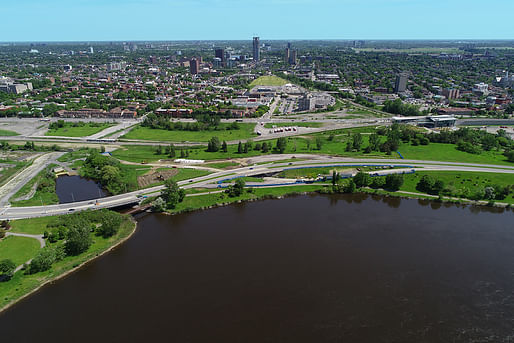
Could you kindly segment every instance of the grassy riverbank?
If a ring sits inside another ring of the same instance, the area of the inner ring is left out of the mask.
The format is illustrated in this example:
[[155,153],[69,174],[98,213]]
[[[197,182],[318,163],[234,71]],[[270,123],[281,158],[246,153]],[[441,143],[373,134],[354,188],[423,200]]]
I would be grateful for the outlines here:
[[[93,242],[89,248],[84,252],[76,256],[67,256],[52,265],[50,269],[45,271],[29,275],[25,274],[23,270],[17,271],[9,281],[0,282],[0,312],[4,310],[9,306],[35,291],[45,284],[65,276],[69,273],[74,271],[84,264],[101,255],[118,245],[130,237],[135,230],[136,225],[129,216],[118,215],[122,217],[122,222],[116,234],[108,238],[104,238],[91,233]],[[43,218],[12,221],[12,232],[35,234],[43,234],[47,229],[47,225],[54,223],[58,220],[58,217],[47,217]],[[3,253],[0,255],[2,259],[7,258],[21,264],[34,257],[40,249],[27,249],[27,253],[20,257],[20,253],[11,249],[11,253]],[[28,238],[24,238],[36,242],[31,244],[39,244],[36,239]],[[52,247],[60,243],[47,243],[47,245]],[[1,243],[9,242],[13,237],[8,237],[9,240],[3,241]],[[23,262],[20,262],[22,259],[27,259]]]

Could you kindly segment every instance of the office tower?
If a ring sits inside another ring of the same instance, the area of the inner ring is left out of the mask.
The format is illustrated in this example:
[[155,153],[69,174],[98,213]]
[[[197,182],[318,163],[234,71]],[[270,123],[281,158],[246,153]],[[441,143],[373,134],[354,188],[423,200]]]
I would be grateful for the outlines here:
[[297,63],[297,50],[291,50],[290,53],[289,57],[289,61],[288,61],[290,65],[296,65]]
[[190,70],[191,74],[195,75],[199,73],[200,66],[200,62],[198,59],[194,58],[190,60]]
[[403,73],[400,73],[396,78],[395,86],[394,90],[396,94],[397,93],[405,92],[407,85],[407,81],[408,77],[407,74]]
[[93,54],[94,52],[94,51],[93,47],[90,47],[90,54]]
[[225,66],[226,60],[225,53],[224,49],[218,48],[219,49],[215,49],[215,58],[219,58],[221,63],[221,66]]
[[261,61],[260,60],[260,38],[258,37],[254,37],[253,40],[253,58],[255,62]]

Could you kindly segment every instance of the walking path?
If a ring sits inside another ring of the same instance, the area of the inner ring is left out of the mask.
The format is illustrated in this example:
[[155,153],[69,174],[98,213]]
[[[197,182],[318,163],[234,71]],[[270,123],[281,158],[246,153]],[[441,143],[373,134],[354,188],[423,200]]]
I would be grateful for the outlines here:
[[[40,244],[40,248],[44,248],[46,246],[46,242],[43,237],[43,235],[36,235],[26,234],[20,233],[6,232],[6,237],[9,236],[15,236],[19,237],[32,238],[38,240]],[[15,269],[14,273],[15,273],[22,269],[25,264],[29,264],[32,260],[31,258],[30,260],[20,265]]]

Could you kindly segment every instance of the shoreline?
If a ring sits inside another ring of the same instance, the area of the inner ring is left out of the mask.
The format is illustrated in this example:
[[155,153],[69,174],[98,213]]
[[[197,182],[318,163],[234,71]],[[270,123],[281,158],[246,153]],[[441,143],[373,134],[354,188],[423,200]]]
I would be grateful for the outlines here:
[[0,309],[0,316],[6,311],[10,308],[26,298],[36,293],[42,288],[47,285],[64,278],[79,270],[85,266],[89,263],[106,254],[110,252],[124,243],[133,236],[137,229],[138,223],[132,217],[133,228],[127,236],[123,238],[107,249],[87,260],[72,268],[67,271],[48,280],[39,285],[35,288],[27,293],[9,303]]
[[[431,198],[423,197],[422,193],[419,197],[406,194],[396,194],[365,191],[362,190],[354,193],[322,193],[319,190],[315,191],[306,191],[286,193],[281,195],[263,195],[255,198],[247,199],[241,199],[231,202],[223,202],[196,208],[190,208],[175,212],[149,212],[152,213],[167,215],[177,215],[196,212],[210,209],[219,208],[231,205],[264,200],[278,200],[293,196],[318,195],[357,194],[361,194],[369,196],[379,196],[387,198],[396,198],[414,200],[425,200],[431,202],[442,204],[446,203],[452,205],[475,206],[493,208],[500,208],[506,210],[512,209],[511,207],[498,204],[491,205],[477,201],[467,199],[455,200],[451,200],[444,199],[441,201],[437,197]],[[77,271],[89,263],[110,252],[130,239],[137,230],[137,221],[131,216],[133,228],[128,235],[117,242],[109,248],[63,273],[55,277],[44,282],[29,292],[1,308],[0,309],[0,315],[7,310],[21,301],[37,292],[43,287],[56,281],[60,280]]]

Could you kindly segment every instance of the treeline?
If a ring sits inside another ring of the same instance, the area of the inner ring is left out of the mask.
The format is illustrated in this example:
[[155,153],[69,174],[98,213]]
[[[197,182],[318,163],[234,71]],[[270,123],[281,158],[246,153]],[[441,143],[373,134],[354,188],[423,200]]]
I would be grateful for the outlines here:
[[[434,176],[428,175],[423,175],[417,184],[416,189],[421,192],[427,193],[433,195],[442,195],[462,198],[474,200],[486,200],[490,201],[497,200],[503,200],[511,194],[514,190],[514,184],[510,185],[488,184],[483,187],[482,186],[478,186],[473,189],[465,188],[458,189],[453,185],[445,185],[444,181]],[[472,181],[470,178],[468,181]]]
[[293,83],[309,89],[315,89],[323,91],[329,91],[340,92],[337,86],[324,82],[314,81],[307,79],[298,77],[290,74],[278,73],[277,76],[281,78],[285,79]]
[[112,157],[101,155],[97,150],[91,150],[90,154],[87,157],[80,171],[81,175],[99,182],[108,192],[114,195],[124,193],[131,191],[137,190],[137,184],[129,178],[129,174],[127,171],[127,167],[122,164],[116,159]]
[[105,209],[96,211],[87,211],[63,216],[59,216],[56,222],[48,225],[44,233],[44,238],[48,240],[53,245],[48,245],[40,251],[32,260],[30,264],[24,266],[25,274],[33,274],[50,269],[53,264],[62,260],[68,256],[76,256],[88,250],[93,242],[92,234],[106,238],[114,236],[119,230],[124,220],[123,215]]
[[1,141],[0,144],[0,150],[7,151],[17,151],[21,150],[30,151],[65,151],[65,149],[55,144],[54,144],[50,146],[42,145],[37,145],[36,146],[34,142],[27,142],[23,145],[11,144],[10,143],[5,141]]
[[[220,130],[220,116],[206,114],[197,117],[197,122],[189,122],[185,123],[181,122],[173,122],[169,120],[169,118],[151,113],[146,117],[141,126],[155,129],[159,129],[181,131],[205,131]],[[237,130],[240,128],[238,123],[234,122],[223,127],[223,130]]]
[[393,101],[391,100],[387,100],[384,102],[382,110],[389,113],[394,114],[406,116],[419,116],[423,115],[418,106],[414,105],[408,104],[403,103],[401,99],[398,98]]
[[49,129],[54,130],[61,128],[68,127],[82,127],[86,126],[97,127],[101,127],[105,125],[105,123],[103,122],[85,122],[81,121],[75,122],[67,122],[63,120],[58,120],[58,121],[50,123],[49,125]]
[[370,187],[376,189],[384,189],[390,191],[398,191],[404,183],[404,179],[403,174],[391,174],[384,176],[378,176],[372,177],[367,173],[360,171],[353,178],[346,180],[341,179],[340,174],[334,171],[332,177],[332,186],[327,188],[322,189],[322,193],[355,193],[359,188]]

